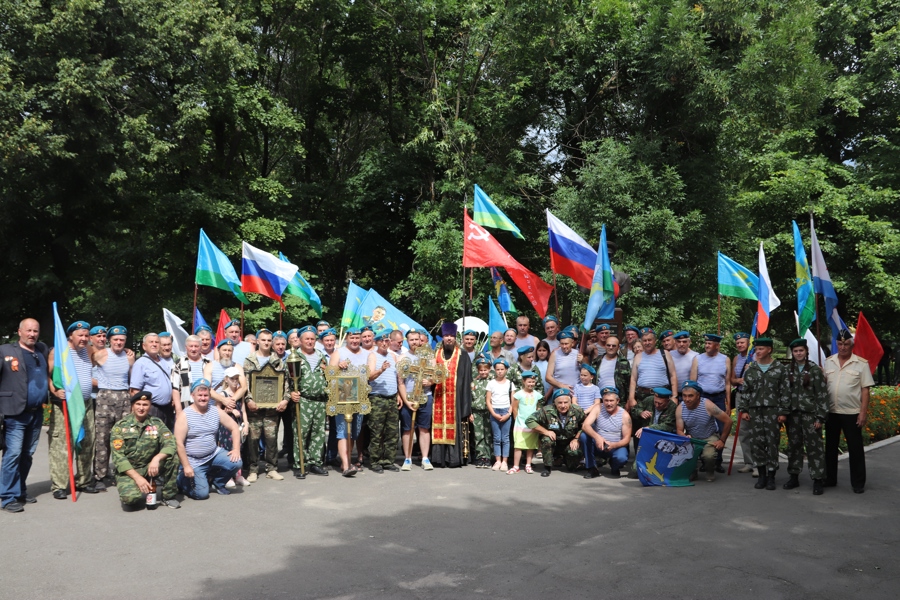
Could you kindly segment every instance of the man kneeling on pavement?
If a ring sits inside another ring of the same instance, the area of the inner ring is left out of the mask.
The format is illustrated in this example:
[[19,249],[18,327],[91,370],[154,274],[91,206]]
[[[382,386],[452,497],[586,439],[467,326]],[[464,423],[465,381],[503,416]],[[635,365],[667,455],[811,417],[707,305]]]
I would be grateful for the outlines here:
[[[632,416],[635,457],[643,428],[675,433],[676,429],[676,419],[675,415],[677,406],[672,400],[673,392],[666,388],[653,388],[653,396],[649,396],[641,400],[631,409],[631,418]],[[628,478],[637,479],[637,469],[633,468],[629,471]]]
[[599,471],[596,465],[596,457],[608,460],[610,464],[610,474],[614,477],[619,477],[621,468],[628,462],[628,445],[631,439],[632,421],[627,411],[619,405],[620,397],[618,388],[610,386],[601,390],[602,401],[590,410],[583,424],[583,432],[580,437],[585,453],[585,465],[589,472],[583,477],[587,479],[599,476]]
[[141,391],[130,397],[132,412],[113,426],[110,435],[110,451],[116,474],[116,485],[124,511],[130,511],[143,508],[151,487],[150,480],[160,478],[165,482],[161,488],[160,505],[178,509],[180,505],[175,497],[177,492],[176,476],[178,465],[175,437],[161,419],[149,415],[152,395],[151,391]]
[[[703,390],[698,382],[691,380],[686,380],[682,385],[682,402],[676,409],[676,425],[678,435],[684,436],[705,441],[706,445],[701,455],[707,481],[715,481],[717,451],[723,450],[733,422],[728,414],[709,400],[701,397]],[[721,439],[716,431],[716,419],[722,423]],[[696,480],[696,472],[690,478]]]
[[581,408],[572,403],[572,392],[566,388],[555,390],[552,396],[553,405],[540,408],[526,420],[526,427],[537,432],[540,437],[540,445],[544,463],[543,477],[549,476],[556,459],[569,470],[574,471],[578,467],[582,454],[579,442],[579,436],[586,416]]

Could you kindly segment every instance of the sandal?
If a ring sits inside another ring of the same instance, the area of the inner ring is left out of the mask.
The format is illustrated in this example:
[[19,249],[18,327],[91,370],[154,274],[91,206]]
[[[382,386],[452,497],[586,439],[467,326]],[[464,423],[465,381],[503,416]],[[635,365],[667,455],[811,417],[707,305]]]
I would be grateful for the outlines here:
[[534,472],[531,464],[526,464],[525,468],[525,472],[528,474],[532,474]]
[[357,471],[357,469],[353,467],[350,467],[342,472],[342,476],[345,477],[352,477],[356,475]]
[[520,470],[518,466],[513,466],[515,467],[510,468],[507,472],[508,475],[517,474],[519,471]]

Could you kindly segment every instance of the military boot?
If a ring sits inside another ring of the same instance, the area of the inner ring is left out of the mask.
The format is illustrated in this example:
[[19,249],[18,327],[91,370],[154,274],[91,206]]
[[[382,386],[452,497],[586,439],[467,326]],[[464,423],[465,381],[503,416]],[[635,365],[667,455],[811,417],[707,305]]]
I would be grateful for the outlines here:
[[767,484],[767,480],[765,467],[758,467],[758,477],[757,481],[754,486],[755,489],[762,489],[766,488]]
[[799,486],[799,479],[797,474],[790,474],[789,480],[783,485],[783,489],[788,490],[793,489]]
[[776,471],[772,470],[768,471],[766,486],[766,489],[771,491],[776,489],[775,475]]
[[822,495],[824,492],[824,481],[821,479],[814,480],[813,493],[815,495]]

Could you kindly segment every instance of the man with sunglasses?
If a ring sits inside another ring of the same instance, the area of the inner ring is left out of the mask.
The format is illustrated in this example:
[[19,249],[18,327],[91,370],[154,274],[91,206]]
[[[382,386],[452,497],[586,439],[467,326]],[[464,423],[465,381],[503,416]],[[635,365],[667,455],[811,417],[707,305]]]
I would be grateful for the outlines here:
[[[620,404],[624,408],[628,399],[628,393],[631,377],[631,366],[627,358],[619,354],[620,343],[618,337],[609,334],[603,342],[604,353],[593,363],[597,373],[597,380],[596,384],[601,390],[605,388],[615,388],[621,391]],[[598,345],[601,338],[598,334]]]

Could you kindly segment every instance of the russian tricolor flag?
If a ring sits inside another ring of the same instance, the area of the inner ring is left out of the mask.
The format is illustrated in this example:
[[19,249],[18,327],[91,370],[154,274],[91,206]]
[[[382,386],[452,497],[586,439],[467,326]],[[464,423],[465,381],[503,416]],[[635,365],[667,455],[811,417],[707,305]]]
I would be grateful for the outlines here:
[[242,264],[241,287],[245,293],[258,293],[281,302],[281,297],[285,289],[299,270],[296,265],[283,261],[268,253],[243,242],[242,247]]
[[580,286],[589,290],[592,286],[593,277],[597,259],[597,252],[567,225],[555,217],[547,210],[547,216],[551,265],[552,272],[570,277]]
[[759,255],[759,273],[758,304],[757,323],[756,328],[761,336],[768,328],[770,315],[771,311],[780,306],[780,301],[774,293],[768,271],[762,242],[760,242]]

